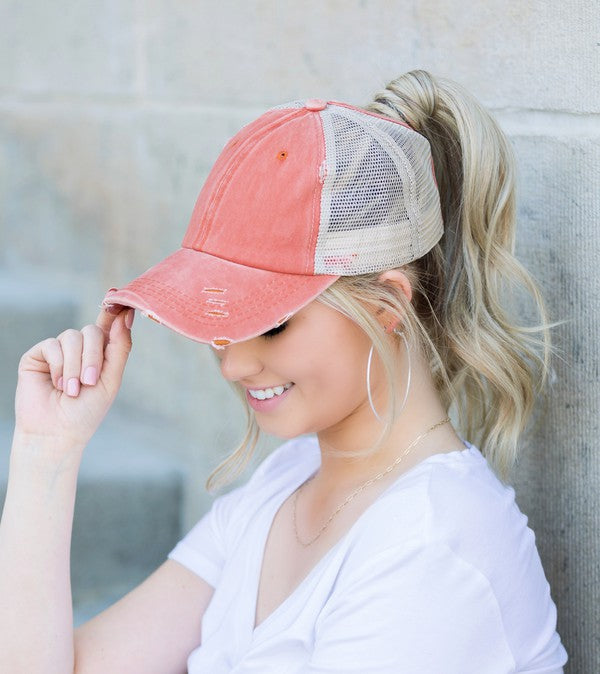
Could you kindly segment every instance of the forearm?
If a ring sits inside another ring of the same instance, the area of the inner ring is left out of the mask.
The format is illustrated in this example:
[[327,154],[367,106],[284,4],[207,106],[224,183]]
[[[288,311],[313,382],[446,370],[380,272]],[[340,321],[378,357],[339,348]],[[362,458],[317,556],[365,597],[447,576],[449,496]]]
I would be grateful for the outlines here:
[[0,672],[35,672],[39,674],[70,674],[74,667],[72,607],[70,581],[70,546],[77,477],[82,449],[74,448],[66,452],[50,439],[23,437],[16,434],[12,445],[8,486],[0,530]]

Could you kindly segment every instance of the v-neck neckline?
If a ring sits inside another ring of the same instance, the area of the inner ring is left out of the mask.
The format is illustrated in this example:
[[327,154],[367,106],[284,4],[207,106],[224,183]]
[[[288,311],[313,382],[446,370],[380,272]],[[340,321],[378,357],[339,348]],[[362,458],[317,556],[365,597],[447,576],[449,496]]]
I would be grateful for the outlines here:
[[261,543],[257,548],[257,554],[254,559],[253,580],[253,587],[250,619],[252,638],[263,631],[263,626],[272,621],[272,617],[281,612],[313,574],[318,566],[325,560],[341,540],[337,542],[317,561],[300,582],[259,624],[255,625],[258,596],[267,542],[277,514],[287,499],[307,480],[320,468],[320,449],[317,441],[315,460],[310,462],[308,466],[309,470],[307,474],[303,472],[299,479],[295,480],[292,485],[280,493],[278,499],[271,506],[265,528],[261,533]]
[[315,439],[315,461],[309,463],[307,474],[303,472],[301,476],[279,495],[278,499],[272,504],[261,534],[260,545],[256,546],[257,552],[253,559],[252,579],[253,587],[250,604],[250,641],[255,641],[260,637],[270,623],[290,606],[299,594],[302,588],[312,580],[318,570],[348,538],[372,507],[402,481],[435,458],[468,453],[475,447],[463,439],[464,448],[447,452],[440,452],[430,455],[400,475],[381,492],[365,509],[352,524],[346,532],[327,550],[311,568],[294,589],[259,624],[255,625],[258,596],[267,541],[277,514],[284,503],[297,489],[320,468],[320,447]]

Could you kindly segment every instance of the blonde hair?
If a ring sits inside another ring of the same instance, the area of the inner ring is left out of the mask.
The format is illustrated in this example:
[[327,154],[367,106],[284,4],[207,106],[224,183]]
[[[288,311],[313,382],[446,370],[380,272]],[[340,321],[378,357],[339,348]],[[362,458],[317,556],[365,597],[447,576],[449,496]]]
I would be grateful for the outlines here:
[[[368,334],[383,364],[391,396],[384,429],[376,446],[365,451],[375,451],[384,442],[396,413],[397,385],[393,377],[395,354],[373,313],[383,309],[401,318],[409,346],[426,354],[436,386],[446,409],[455,409],[461,434],[477,444],[501,478],[507,480],[517,457],[517,441],[531,414],[537,393],[542,389],[549,371],[550,343],[547,314],[537,284],[514,256],[516,211],[515,204],[515,163],[510,144],[493,118],[466,90],[450,80],[436,79],[423,70],[415,70],[396,78],[374,97],[366,109],[407,123],[430,142],[444,221],[444,236],[429,253],[403,267],[413,287],[413,302],[407,302],[391,285],[377,281],[380,273],[340,278],[317,298],[353,319]],[[260,433],[249,408],[246,436],[238,448],[213,471],[206,484],[209,491],[232,481],[248,464]],[[520,291],[530,296],[539,316],[539,326],[517,325],[504,301],[517,299]]]

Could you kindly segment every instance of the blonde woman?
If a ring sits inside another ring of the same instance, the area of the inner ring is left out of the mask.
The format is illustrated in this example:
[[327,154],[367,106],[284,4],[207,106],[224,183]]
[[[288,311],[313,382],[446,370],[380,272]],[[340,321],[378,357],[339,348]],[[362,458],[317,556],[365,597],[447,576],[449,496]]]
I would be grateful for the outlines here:
[[[123,288],[109,291],[97,323],[38,343],[20,362],[8,493],[0,533],[0,671],[54,674],[176,674],[324,673],[491,674],[560,672],[568,657],[556,631],[556,611],[531,531],[506,481],[517,454],[518,441],[548,370],[549,347],[543,303],[532,279],[513,256],[515,218],[513,157],[503,133],[474,99],[454,84],[415,70],[391,82],[366,109],[316,98],[277,106],[240,131],[224,148],[200,194],[181,248]],[[73,632],[69,575],[69,546],[78,469],[83,450],[116,396],[130,348],[134,309],[215,350],[224,378],[238,388],[248,409],[248,430],[242,444],[209,478],[209,488],[225,485],[246,465],[261,430],[286,439],[242,486],[221,496],[151,577],[108,610]],[[524,328],[504,307],[503,291],[525,289],[539,306],[541,329]]]

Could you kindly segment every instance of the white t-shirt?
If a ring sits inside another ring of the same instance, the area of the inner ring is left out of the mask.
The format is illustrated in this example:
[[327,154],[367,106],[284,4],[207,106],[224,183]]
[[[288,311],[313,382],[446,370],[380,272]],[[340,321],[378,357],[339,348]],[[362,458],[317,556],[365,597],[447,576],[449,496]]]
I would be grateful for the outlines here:
[[514,490],[502,484],[477,448],[465,441],[466,449],[429,457],[399,477],[361,516],[343,538],[321,559],[291,595],[254,630],[255,608],[264,547],[273,518],[284,500],[320,466],[320,455],[317,439],[306,435],[284,444],[266,458],[246,484],[216,499],[211,509],[169,555],[207,581],[216,589],[202,621],[202,645],[190,654],[188,674],[506,674],[516,672],[559,674],[568,657],[556,631],[556,610],[535,544],[535,536],[514,500]]

